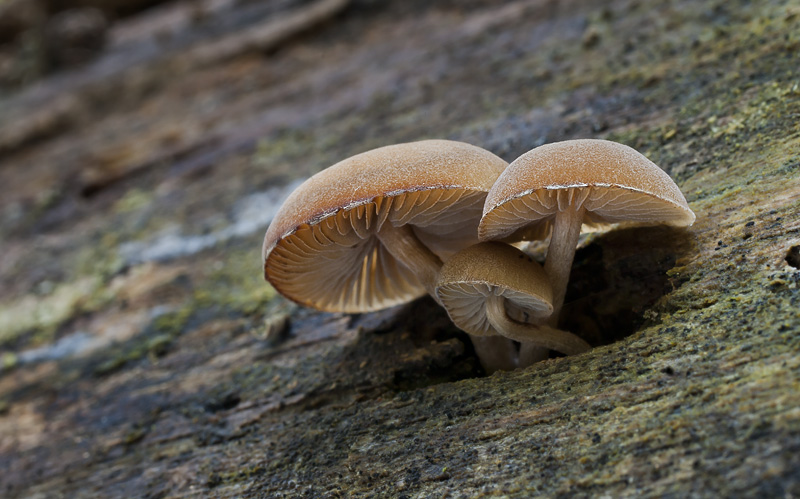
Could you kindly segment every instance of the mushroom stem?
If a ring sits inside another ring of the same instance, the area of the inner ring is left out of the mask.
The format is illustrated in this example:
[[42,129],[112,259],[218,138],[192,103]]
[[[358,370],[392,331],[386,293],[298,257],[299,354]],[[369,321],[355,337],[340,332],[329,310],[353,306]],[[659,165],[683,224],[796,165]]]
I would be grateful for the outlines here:
[[[435,291],[442,263],[441,259],[423,244],[417,237],[410,226],[406,225],[396,227],[386,221],[376,235],[390,254],[418,276],[421,282],[429,294],[441,305],[441,301]],[[477,356],[486,373],[490,374],[498,370],[514,370],[517,366],[517,349],[512,340],[499,336],[482,336],[470,335]]]
[[591,348],[584,340],[570,332],[559,330],[546,325],[536,325],[525,323],[521,323],[511,320],[506,314],[504,304],[504,298],[496,295],[492,295],[487,298],[486,307],[487,319],[494,328],[508,338],[518,341],[527,343],[530,347],[539,347],[554,350],[569,355],[585,352]]
[[561,210],[556,213],[550,242],[545,263],[544,269],[550,280],[553,292],[553,312],[547,324],[556,327],[558,323],[560,314],[564,301],[567,286],[581,228],[584,211],[582,207],[567,206],[565,210]]
[[481,365],[487,374],[491,374],[499,370],[507,371],[517,369],[517,348],[513,341],[501,336],[487,336],[469,335]]
[[546,348],[542,348],[531,342],[526,341],[520,343],[517,366],[521,368],[525,368],[531,365],[546,359],[549,358],[549,354],[550,350]]
[[416,275],[429,294],[439,303],[435,291],[438,275],[442,265],[441,259],[419,240],[411,227],[407,225],[397,227],[386,221],[376,235],[387,251]]

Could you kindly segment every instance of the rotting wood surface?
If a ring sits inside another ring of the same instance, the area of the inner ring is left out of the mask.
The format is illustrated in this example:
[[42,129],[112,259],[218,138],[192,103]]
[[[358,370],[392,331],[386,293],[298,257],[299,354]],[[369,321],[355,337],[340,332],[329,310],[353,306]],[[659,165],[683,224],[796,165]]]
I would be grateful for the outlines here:
[[[233,2],[210,18],[182,12],[179,2],[145,14],[166,22],[149,24],[134,16],[111,28],[116,41],[95,63],[50,77],[0,101],[0,245],[0,495],[7,497],[281,497],[600,496],[792,496],[800,494],[800,272],[796,255],[800,246],[800,11],[789,1],[545,2],[286,2],[286,9],[244,19]],[[589,235],[577,253],[566,306],[567,326],[598,347],[577,357],[552,359],[525,370],[482,376],[468,342],[429,299],[375,314],[347,316],[296,309],[262,282],[258,253],[268,215],[293,182],[350,155],[379,145],[432,137],[465,140],[510,160],[540,143],[579,137],[607,138],[632,145],[673,175],[699,219],[688,231],[628,228]],[[229,47],[285,16],[299,18],[317,8],[309,26],[255,50],[250,43]],[[202,47],[228,46],[225,57],[203,57]],[[153,38],[170,50],[152,51]]]

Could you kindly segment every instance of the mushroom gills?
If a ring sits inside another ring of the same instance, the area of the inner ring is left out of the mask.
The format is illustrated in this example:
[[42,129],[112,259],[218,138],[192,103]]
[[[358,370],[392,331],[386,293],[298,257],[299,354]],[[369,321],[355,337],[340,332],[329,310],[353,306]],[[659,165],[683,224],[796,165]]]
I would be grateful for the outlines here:
[[545,320],[550,314],[552,308],[531,297],[517,291],[509,292],[487,283],[453,283],[437,287],[437,293],[454,323],[465,332],[475,336],[488,336],[501,335],[514,341],[552,350],[568,355],[581,353],[591,348],[589,344],[574,334],[544,325],[527,322],[520,322],[509,317],[509,309],[514,310],[514,315],[540,321]]
[[686,216],[685,210],[678,205],[674,205],[674,210],[664,209],[665,200],[652,196],[642,196],[641,192],[620,187],[610,186],[600,192],[589,186],[554,189],[543,188],[522,193],[501,205],[503,209],[495,209],[484,215],[484,221],[481,225],[481,240],[507,239],[511,241],[544,238],[550,232],[556,212],[562,210],[567,206],[570,199],[577,201],[573,206],[585,208],[582,221],[584,231],[593,227],[626,222],[632,222],[645,225],[662,223],[669,225],[682,226]]
[[[282,283],[281,292],[305,305],[324,310],[356,311],[375,310],[404,303],[425,293],[416,275],[406,272],[404,268],[376,238],[361,239],[351,246],[336,246],[326,249],[324,254],[306,250],[306,241],[316,239],[305,233],[315,231],[311,227],[297,230],[298,236],[275,249],[271,257],[277,265],[270,271],[269,278]],[[319,279],[319,275],[326,275],[326,279]]]
[[636,150],[622,144],[606,140],[580,139],[542,145],[520,156],[505,169],[488,193],[479,229],[479,238],[483,241],[500,239],[513,242],[553,228],[544,268],[553,286],[553,315],[549,321],[552,326],[557,326],[580,230],[584,224],[631,222],[641,224],[664,224],[674,226],[688,226],[694,222],[695,216],[680,190],[668,174]]
[[[441,265],[440,255],[447,257],[461,247],[477,242],[477,226],[486,193],[467,190],[418,190],[403,197],[379,196],[366,203],[339,210],[309,224],[303,224],[277,244],[268,257],[273,264],[267,270],[270,279],[280,283],[280,292],[305,305],[325,310],[352,312],[372,311],[407,302],[424,294],[427,288],[431,293]],[[449,237],[453,232],[470,236]],[[328,275],[327,279],[319,280],[318,275]]]
[[497,334],[486,312],[485,308],[489,302],[496,304],[499,297],[503,307],[503,313],[512,317],[519,322],[529,322],[546,319],[550,314],[552,309],[535,298],[522,292],[514,290],[507,290],[503,296],[498,296],[499,291],[496,286],[483,282],[472,283],[464,282],[438,287],[437,292],[443,302],[447,303],[448,312],[452,309],[452,314],[462,317],[459,327],[471,334],[478,336],[491,336]]
[[[542,267],[519,249],[504,243],[486,242],[466,248],[446,261],[439,276],[436,293],[454,324],[474,337],[480,337],[500,335],[525,345],[525,363],[545,357],[545,352],[535,352],[536,347],[552,349],[569,355],[586,351],[591,347],[576,335],[540,324],[552,314],[552,288]],[[485,348],[485,342],[473,341],[476,351],[484,364],[484,357],[491,361],[502,355],[492,351],[481,352],[479,348]]]

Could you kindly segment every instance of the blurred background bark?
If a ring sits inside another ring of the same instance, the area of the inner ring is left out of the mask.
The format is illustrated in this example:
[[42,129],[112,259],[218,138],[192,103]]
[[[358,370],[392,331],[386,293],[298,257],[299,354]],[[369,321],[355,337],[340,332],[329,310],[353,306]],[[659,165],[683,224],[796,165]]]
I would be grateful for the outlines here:
[[[0,494],[4,497],[373,497],[630,495],[798,496],[800,435],[800,269],[800,128],[800,10],[791,1],[489,0],[454,1],[290,0],[106,1],[0,0],[0,433]],[[263,282],[259,260],[262,234],[283,199],[302,179],[344,158],[374,147],[424,138],[450,138],[483,146],[509,161],[542,143],[585,137],[607,138],[636,147],[676,179],[699,219],[691,229],[621,228],[582,237],[567,295],[564,325],[597,347],[582,356],[550,359],[525,370],[483,376],[467,338],[429,298],[383,312],[353,316],[317,313],[288,303]]]

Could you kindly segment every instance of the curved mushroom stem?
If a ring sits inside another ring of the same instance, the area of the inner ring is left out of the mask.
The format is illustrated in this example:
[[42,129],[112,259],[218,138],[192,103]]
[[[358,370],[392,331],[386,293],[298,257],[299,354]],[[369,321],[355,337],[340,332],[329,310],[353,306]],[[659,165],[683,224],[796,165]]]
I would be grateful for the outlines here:
[[[525,368],[539,361],[549,358],[549,348],[543,347],[534,342],[527,341],[519,341],[520,344],[514,368],[519,367]],[[496,295],[492,295],[487,301],[487,317],[492,325],[499,331],[504,331],[496,327],[496,321],[491,317],[508,318],[503,297]],[[513,340],[506,339],[509,343]]]
[[567,206],[564,210],[558,211],[555,217],[551,239],[547,253],[544,269],[550,280],[553,291],[553,312],[548,321],[549,325],[554,327],[558,325],[560,313],[563,306],[567,285],[581,229],[584,212],[582,207]]
[[470,335],[475,351],[484,370],[488,375],[500,370],[506,371],[516,369],[518,365],[517,359],[518,355],[516,346],[513,341],[501,336],[484,336]]
[[[376,235],[390,254],[417,275],[428,293],[437,303],[441,304],[435,290],[442,263],[441,259],[419,240],[411,227],[407,225],[397,227],[386,221]],[[502,337],[482,337],[470,335],[475,350],[481,364],[485,371],[490,374],[497,370],[514,370],[517,366],[517,349],[512,340]]]
[[569,355],[577,354],[587,351],[591,348],[589,344],[579,337],[569,332],[555,329],[546,325],[536,325],[516,322],[510,319],[505,312],[504,299],[500,296],[492,295],[487,299],[486,306],[487,318],[492,326],[508,338],[527,343],[532,347],[538,347],[550,349]]
[[394,226],[387,220],[382,226],[376,235],[388,252],[415,274],[417,275],[428,293],[439,303],[435,290],[438,275],[442,265],[441,259],[419,240],[409,225]]

